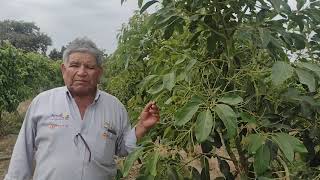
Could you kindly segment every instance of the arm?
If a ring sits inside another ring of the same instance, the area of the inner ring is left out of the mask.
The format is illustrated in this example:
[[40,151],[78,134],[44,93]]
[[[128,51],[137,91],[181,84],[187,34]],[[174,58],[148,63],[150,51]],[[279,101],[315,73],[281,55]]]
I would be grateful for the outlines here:
[[34,151],[34,140],[36,132],[35,124],[33,121],[32,117],[34,110],[34,101],[33,101],[28,110],[18,136],[12,155],[7,175],[5,176],[5,180],[23,180],[30,179],[32,175],[32,167]]

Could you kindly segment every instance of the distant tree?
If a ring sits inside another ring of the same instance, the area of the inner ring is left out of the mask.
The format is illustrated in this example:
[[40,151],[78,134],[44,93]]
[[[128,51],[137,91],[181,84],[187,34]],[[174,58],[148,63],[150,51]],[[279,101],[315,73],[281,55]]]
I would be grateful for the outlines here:
[[24,50],[28,52],[39,52],[43,54],[46,54],[47,48],[49,46],[53,43],[50,37],[44,33],[40,32],[40,28],[33,23],[34,22],[29,22],[10,20],[3,20],[5,21],[0,21],[0,43],[1,43],[6,40],[10,42],[11,44],[17,48],[23,49]]
[[65,46],[62,46],[60,51],[59,51],[55,48],[52,50],[50,52],[48,56],[51,58],[49,59],[56,60],[61,60],[63,56],[63,53],[66,48]]
[[62,58],[61,57],[60,52],[55,48],[51,51],[50,51],[49,55],[48,55],[50,59],[55,60]]

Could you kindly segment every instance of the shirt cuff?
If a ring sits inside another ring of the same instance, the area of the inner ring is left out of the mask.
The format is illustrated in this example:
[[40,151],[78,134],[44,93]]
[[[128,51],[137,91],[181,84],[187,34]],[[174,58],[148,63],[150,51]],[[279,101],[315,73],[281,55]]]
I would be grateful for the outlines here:
[[127,136],[126,145],[128,153],[132,152],[136,147],[137,139],[135,132],[135,127],[133,128],[129,131]]

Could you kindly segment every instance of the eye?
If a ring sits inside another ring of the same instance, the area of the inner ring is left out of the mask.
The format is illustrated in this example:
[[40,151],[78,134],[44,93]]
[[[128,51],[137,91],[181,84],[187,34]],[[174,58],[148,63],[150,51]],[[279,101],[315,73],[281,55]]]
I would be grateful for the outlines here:
[[92,65],[87,65],[86,67],[89,69],[95,69],[96,66]]
[[69,67],[79,67],[79,64],[70,64]]

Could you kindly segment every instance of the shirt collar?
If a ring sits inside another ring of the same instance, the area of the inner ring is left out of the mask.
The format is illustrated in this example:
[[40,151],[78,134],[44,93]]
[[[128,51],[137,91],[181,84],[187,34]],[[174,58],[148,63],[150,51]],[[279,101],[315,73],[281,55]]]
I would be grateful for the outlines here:
[[[101,95],[101,92],[98,88],[94,99],[94,103],[97,103]],[[72,97],[72,96],[68,88],[66,87],[68,86],[64,86],[64,90],[66,94],[67,97],[71,99]]]

